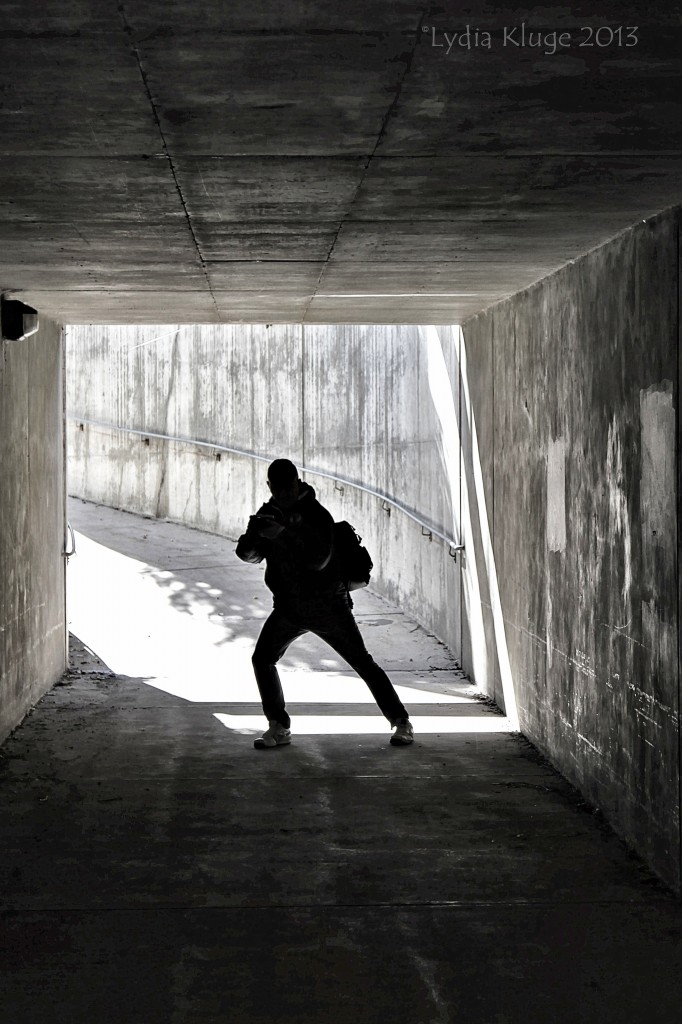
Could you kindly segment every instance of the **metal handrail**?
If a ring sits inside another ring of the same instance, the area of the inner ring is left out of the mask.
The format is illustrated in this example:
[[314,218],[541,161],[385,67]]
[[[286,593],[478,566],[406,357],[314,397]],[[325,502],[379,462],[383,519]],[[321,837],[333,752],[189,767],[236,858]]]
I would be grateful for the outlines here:
[[[436,529],[432,525],[416,516],[412,511],[390,496],[357,483],[332,474],[305,466],[299,466],[300,472],[324,478],[342,486],[348,486],[374,497],[398,510],[420,526],[425,536],[438,538],[448,545],[450,554],[456,558],[457,552],[464,551],[464,545]],[[153,438],[177,443],[193,445],[221,453],[223,452],[249,458],[267,463],[273,462],[271,457],[258,455],[244,450],[199,440],[131,428],[69,415],[69,420],[80,424],[114,430],[146,438]]]
[[68,563],[69,558],[76,554],[76,547],[75,534],[71,524],[68,520],[66,526],[71,542],[71,546],[70,551],[66,542],[63,554]]

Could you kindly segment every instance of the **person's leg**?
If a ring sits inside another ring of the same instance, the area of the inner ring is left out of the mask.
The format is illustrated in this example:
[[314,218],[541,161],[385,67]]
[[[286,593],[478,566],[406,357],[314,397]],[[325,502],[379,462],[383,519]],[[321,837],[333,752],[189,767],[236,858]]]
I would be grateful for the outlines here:
[[306,623],[309,629],[325,641],[354,669],[367,685],[382,713],[392,725],[399,720],[407,720],[409,716],[386,673],[374,660],[367,650],[350,608],[342,606],[333,608],[333,612],[314,622]]
[[274,610],[265,622],[257,641],[252,660],[255,675],[261,698],[264,713],[268,721],[275,721],[286,728],[290,728],[290,718],[285,706],[285,701],[278,671],[276,665],[294,640],[305,633],[307,629],[289,620],[281,612]]

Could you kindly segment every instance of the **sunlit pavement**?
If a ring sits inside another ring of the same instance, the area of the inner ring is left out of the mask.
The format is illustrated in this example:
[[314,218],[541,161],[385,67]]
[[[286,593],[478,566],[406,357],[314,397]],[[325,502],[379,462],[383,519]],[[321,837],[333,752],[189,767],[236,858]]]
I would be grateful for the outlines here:
[[237,561],[233,542],[154,520],[72,501],[78,553],[69,566],[69,616],[74,636],[72,670],[2,747],[0,852],[5,888],[0,944],[3,966],[0,1000],[7,1022],[170,1024],[265,1022],[465,1022],[475,1024],[678,1021],[681,1002],[682,908],[563,781],[458,672],[446,648],[398,610],[366,591],[358,596],[355,609],[369,648],[392,678],[415,723],[416,743],[407,749],[391,748],[388,728],[363,684],[322,642],[305,637],[294,644],[281,668],[295,735],[291,747],[258,753],[252,741],[264,725],[250,664],[251,650],[270,603],[260,569]]

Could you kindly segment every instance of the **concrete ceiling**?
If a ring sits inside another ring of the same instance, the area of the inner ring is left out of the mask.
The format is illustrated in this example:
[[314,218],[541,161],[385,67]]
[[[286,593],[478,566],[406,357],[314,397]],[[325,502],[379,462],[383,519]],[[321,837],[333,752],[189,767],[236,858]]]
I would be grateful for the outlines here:
[[[41,0],[0,1],[0,287],[66,323],[222,322],[458,322],[531,283],[642,218],[682,201],[682,22],[679,3],[546,3],[534,8],[408,0]],[[551,38],[539,49],[519,34],[523,22],[535,33],[569,33],[569,43],[553,54]],[[471,25],[472,49],[450,40]]]

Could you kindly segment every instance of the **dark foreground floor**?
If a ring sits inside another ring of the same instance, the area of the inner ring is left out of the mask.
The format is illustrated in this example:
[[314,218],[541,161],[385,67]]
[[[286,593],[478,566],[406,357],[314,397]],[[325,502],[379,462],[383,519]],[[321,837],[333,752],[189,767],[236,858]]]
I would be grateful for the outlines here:
[[[391,749],[382,720],[373,731],[353,732],[373,711],[346,682],[352,702],[333,703],[344,668],[330,658],[319,678],[320,648],[303,643],[291,669],[294,694],[311,678],[324,704],[297,702],[294,711],[302,730],[293,746],[263,753],[253,751],[252,718],[258,711],[250,681],[215,702],[198,677],[195,691],[179,696],[168,667],[163,677],[116,675],[76,639],[71,671],[1,748],[0,796],[3,908],[0,920],[0,1007],[6,1024],[243,1024],[369,1024],[397,1020],[418,1024],[608,1024],[677,1024],[682,1014],[682,904],[654,879],[564,781],[518,735],[481,731],[500,716],[476,700],[440,645],[389,605],[363,594],[357,606],[361,627],[398,684],[410,689],[413,717],[425,725],[411,749]],[[242,667],[267,608],[260,578],[231,557],[232,546],[197,532],[81,505],[70,513],[79,531],[136,560],[137,583],[164,587],[184,626],[196,626],[200,598],[209,623],[224,631],[220,657],[241,646]],[[334,723],[335,732],[304,728],[305,719]],[[133,601],[118,591],[122,617]],[[112,629],[135,631],[123,617]]]

